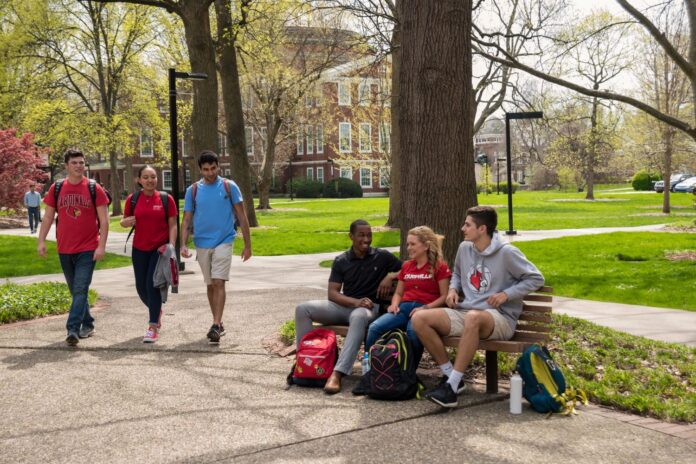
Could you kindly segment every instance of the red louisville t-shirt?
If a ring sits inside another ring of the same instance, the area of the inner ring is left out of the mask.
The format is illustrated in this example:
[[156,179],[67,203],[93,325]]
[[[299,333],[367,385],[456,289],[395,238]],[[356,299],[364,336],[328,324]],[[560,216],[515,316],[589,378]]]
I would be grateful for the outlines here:
[[430,273],[431,265],[427,262],[420,270],[414,260],[409,260],[404,263],[397,278],[403,282],[404,286],[404,292],[402,298],[402,302],[420,302],[424,304],[428,304],[440,297],[438,281],[451,277],[451,272],[446,262],[440,261],[435,270],[434,278]]
[[[62,254],[73,254],[97,249],[99,237],[96,209],[92,202],[88,186],[88,179],[84,176],[81,182],[73,186],[66,178],[59,192],[58,205],[56,205],[54,195],[55,183],[50,187],[43,200],[45,204],[56,209],[58,213],[57,240],[58,252]],[[108,199],[102,187],[96,184],[96,206],[103,206],[108,204]]]
[[[142,191],[137,200],[135,207],[135,212],[131,211],[131,200],[132,194],[128,196],[125,202],[125,206],[124,217],[135,216],[136,221],[136,225],[133,242],[133,247],[143,251],[151,251],[168,242],[169,240],[169,231],[168,220],[165,220],[164,213],[164,209],[159,192],[155,192],[152,196],[148,196]],[[177,217],[177,209],[173,197],[168,195],[168,200],[167,217]]]

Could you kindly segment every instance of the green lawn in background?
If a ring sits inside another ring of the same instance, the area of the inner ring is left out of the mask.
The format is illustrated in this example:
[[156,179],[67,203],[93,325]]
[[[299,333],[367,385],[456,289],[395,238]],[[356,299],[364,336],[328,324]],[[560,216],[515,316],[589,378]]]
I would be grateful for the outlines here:
[[[59,261],[55,242],[47,241],[47,258],[40,258],[36,251],[37,239],[32,237],[23,237],[0,235],[0,248],[4,252],[0,254],[0,278],[61,273],[62,271]],[[132,265],[129,257],[107,253],[103,260],[97,263],[96,270],[105,269]]]
[[[575,228],[632,226],[668,223],[692,224],[696,217],[696,210],[693,206],[693,195],[675,193],[671,196],[674,209],[671,215],[661,215],[662,196],[653,192],[642,193],[633,191],[630,187],[613,185],[605,187],[599,186],[596,191],[596,202],[584,201],[584,193],[551,191],[519,191],[513,195],[514,227],[519,230],[560,229]],[[260,226],[251,230],[254,255],[276,255],[326,252],[347,249],[350,245],[347,235],[349,223],[358,218],[366,219],[374,226],[384,226],[388,215],[388,197],[354,199],[300,199],[278,198],[271,201],[273,209],[269,211],[256,211]],[[479,194],[479,204],[496,206],[499,213],[499,230],[507,230],[507,195]],[[398,246],[399,240],[398,230],[384,231],[376,229],[373,234],[375,246]],[[117,224],[120,218],[112,218],[111,230],[128,232]]]

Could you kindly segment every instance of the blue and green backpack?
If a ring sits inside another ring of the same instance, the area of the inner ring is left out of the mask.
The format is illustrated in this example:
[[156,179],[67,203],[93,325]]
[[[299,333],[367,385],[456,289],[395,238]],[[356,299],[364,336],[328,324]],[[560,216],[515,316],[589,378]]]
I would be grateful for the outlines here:
[[559,366],[555,363],[546,347],[535,344],[527,348],[517,361],[516,369],[524,381],[523,395],[535,411],[543,413],[563,413],[564,415],[575,414],[575,405],[579,402],[587,405],[587,398],[584,391],[567,386],[565,378]]

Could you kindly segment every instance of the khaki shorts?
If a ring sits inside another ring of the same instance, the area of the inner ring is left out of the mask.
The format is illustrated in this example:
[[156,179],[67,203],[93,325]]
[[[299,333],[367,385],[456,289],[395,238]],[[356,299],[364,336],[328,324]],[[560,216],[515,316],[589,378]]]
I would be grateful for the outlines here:
[[196,260],[198,261],[206,285],[211,285],[213,279],[228,281],[230,271],[233,248],[233,242],[221,244],[214,248],[196,248]]
[[[512,338],[514,334],[514,331],[505,317],[501,312],[495,309],[486,309],[485,311],[489,313],[493,317],[495,325],[492,334],[484,340],[508,340]],[[449,317],[451,326],[449,336],[460,336],[464,327],[464,319],[467,312],[477,310],[459,310],[448,308],[443,308]]]

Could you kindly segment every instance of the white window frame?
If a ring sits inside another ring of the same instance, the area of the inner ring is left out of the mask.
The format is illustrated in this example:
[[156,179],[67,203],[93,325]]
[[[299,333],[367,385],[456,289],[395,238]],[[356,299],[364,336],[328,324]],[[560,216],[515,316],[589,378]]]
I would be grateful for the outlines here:
[[191,183],[191,172],[189,168],[185,169],[185,183],[186,185],[190,185]]
[[306,170],[306,177],[309,179],[313,180],[314,178],[314,171],[312,167],[307,167]]
[[231,170],[230,168],[226,168],[225,170],[224,168],[224,176],[228,178],[231,176]]
[[[162,186],[163,190],[170,191],[172,190],[173,181],[172,177],[172,173],[171,170],[162,170]],[[167,188],[167,180],[169,185]]]
[[123,189],[124,191],[128,191],[127,179],[127,175],[125,171],[124,170],[123,177]]
[[[154,157],[154,146],[152,132],[152,128],[140,128],[140,157],[145,158],[150,158]],[[143,138],[144,133],[149,132],[149,138],[150,154],[144,153],[143,148],[144,145]]]
[[220,133],[218,133],[219,153],[220,156],[226,156],[226,147],[227,149],[226,140],[226,134]]
[[351,106],[351,85],[350,81],[338,81],[338,87],[337,91],[338,95],[338,106]]
[[389,128],[385,122],[380,123],[380,129],[378,132],[379,138],[378,142],[379,146],[379,152],[385,152],[385,147],[387,152],[391,152],[391,136],[390,132],[386,132]]
[[[368,122],[361,122],[359,125],[359,151],[362,153],[369,153],[372,151],[371,140],[371,124]],[[367,142],[364,147],[363,142]]]
[[389,168],[385,166],[379,168],[379,187],[382,188],[389,188],[388,176],[389,172]]
[[[350,153],[352,145],[351,122],[339,122],[339,153]],[[346,149],[342,144],[342,139],[344,138],[341,133],[342,130],[347,127],[347,132],[348,146]]]
[[308,155],[314,152],[314,133],[313,129],[314,129],[312,125],[307,125],[306,127],[305,125],[306,143],[306,151]]
[[358,86],[358,98],[360,106],[369,106],[371,98],[371,85],[369,81],[361,80]]
[[353,175],[352,168],[348,166],[343,166],[345,167],[340,167],[339,173],[339,177],[344,178],[350,179],[351,180],[353,179]]
[[323,154],[324,152],[324,138],[323,125],[321,124],[317,124],[319,125],[316,125],[315,133],[316,139],[316,153],[319,154]]
[[[372,178],[372,168],[370,167],[361,167],[360,170],[360,186],[363,188],[372,188],[373,181]],[[369,184],[368,186],[364,180],[369,180]],[[366,170],[368,174],[367,177],[364,176]]]
[[320,182],[324,183],[324,168],[322,167],[317,167],[316,172],[316,180],[320,181]]
[[247,156],[251,156],[250,157],[254,155],[254,143],[253,128],[249,126],[244,126],[245,134],[246,150]]
[[187,157],[186,156],[186,136],[184,135],[181,139],[181,158]]
[[297,128],[296,141],[297,155],[301,157],[304,153],[304,135],[302,131],[302,127],[301,126]]

